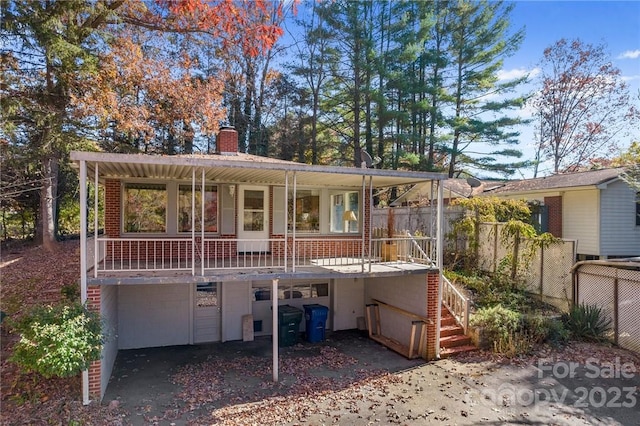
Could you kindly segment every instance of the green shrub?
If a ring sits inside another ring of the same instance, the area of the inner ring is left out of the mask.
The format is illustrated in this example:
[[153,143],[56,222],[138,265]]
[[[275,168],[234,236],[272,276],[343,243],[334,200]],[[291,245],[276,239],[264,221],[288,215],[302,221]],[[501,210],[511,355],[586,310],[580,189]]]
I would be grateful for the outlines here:
[[579,340],[593,341],[597,342],[606,340],[606,335],[610,328],[611,324],[611,320],[607,318],[601,308],[595,305],[588,305],[583,303],[579,305],[573,305],[568,313],[563,314],[562,319],[566,328],[572,337]]
[[512,340],[516,332],[520,330],[522,322],[522,316],[517,312],[504,307],[499,304],[492,307],[480,308],[470,319],[471,326],[483,328],[486,336],[492,344],[495,352],[503,352],[505,347],[509,345],[510,338]]
[[41,307],[36,308],[15,325],[16,330],[21,334],[21,340],[16,344],[11,360],[17,364],[26,372],[36,372],[47,378],[55,376],[64,377],[73,376],[88,368],[91,362],[100,359],[102,343],[104,342],[100,318],[98,314],[87,309],[79,303],[64,305]]

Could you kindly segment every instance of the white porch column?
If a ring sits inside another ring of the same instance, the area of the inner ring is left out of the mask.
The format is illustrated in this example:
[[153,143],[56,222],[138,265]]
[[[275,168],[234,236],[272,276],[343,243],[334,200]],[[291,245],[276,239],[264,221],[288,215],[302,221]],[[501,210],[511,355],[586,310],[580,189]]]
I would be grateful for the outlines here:
[[[192,197],[191,201],[192,207],[191,216],[192,242],[191,240],[192,270],[192,276],[195,276],[195,259],[196,255],[195,250],[195,201],[196,177],[196,171],[194,167],[192,170]],[[204,191],[202,194],[202,205],[204,205]],[[179,189],[179,184],[178,187],[178,197],[180,196]],[[201,220],[203,219],[201,216]]]
[[[361,271],[364,272],[365,270],[365,247],[366,242],[365,235],[365,213],[367,200],[366,193],[366,178],[364,174],[362,177],[362,185],[361,208],[359,224],[362,237],[361,238]],[[371,202],[371,200],[368,201]]]
[[275,278],[272,282],[271,296],[272,302],[272,343],[273,359],[272,363],[273,379],[274,382],[278,382],[278,369],[279,363],[278,340],[279,329],[278,328],[278,284],[279,280]]
[[[369,178],[369,215],[368,232],[369,230],[368,236],[369,242],[368,240],[369,256],[369,268],[368,272],[371,272],[372,268],[372,238],[373,212],[374,208],[373,201],[373,188],[372,181],[373,177],[371,175]],[[364,229],[363,232],[364,234]]]
[[[95,163],[94,190],[94,278],[97,278],[98,272],[98,264],[100,260],[99,251],[98,233],[99,231],[99,220],[98,216],[99,210],[99,178],[98,163]],[[106,252],[106,246],[105,249]]]
[[[81,302],[85,305],[87,298],[87,214],[87,169],[85,160],[81,160],[80,163],[80,259],[81,297]],[[82,394],[83,404],[87,406],[90,402],[89,397],[89,377],[88,370],[82,370]]]
[[439,179],[438,184],[437,218],[436,243],[436,263],[439,271],[438,288],[437,320],[438,327],[437,327],[435,352],[436,358],[440,358],[440,336],[441,310],[442,305],[443,267],[443,200],[444,188],[443,181]]
[[[296,270],[296,213],[297,181],[297,176],[296,172],[293,172],[293,195],[292,199],[293,203],[292,222],[293,226],[292,227],[292,245],[293,243],[292,252],[292,271],[295,272]],[[288,227],[288,217],[287,222],[284,227]]]
[[[202,197],[201,216],[202,220],[201,235],[201,276],[204,276],[205,262],[205,244],[204,239],[205,235],[204,222],[205,207],[204,203],[205,193],[205,170],[203,167],[201,173]],[[216,226],[218,227],[218,231],[220,231],[220,215],[217,218]],[[217,192],[216,196],[218,204],[220,199]],[[222,189],[220,185],[217,186],[218,190]]]
[[288,255],[288,199],[289,177],[289,172],[285,170],[285,186],[284,209],[284,242],[284,268],[285,272],[288,272],[287,265]]

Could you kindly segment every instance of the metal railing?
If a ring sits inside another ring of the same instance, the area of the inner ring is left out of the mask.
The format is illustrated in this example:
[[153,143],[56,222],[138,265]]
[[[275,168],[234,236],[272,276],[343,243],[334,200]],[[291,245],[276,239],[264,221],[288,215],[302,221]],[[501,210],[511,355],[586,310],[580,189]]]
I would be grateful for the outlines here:
[[[412,263],[435,267],[435,261],[427,256],[436,240],[430,237],[415,237],[408,234],[393,238],[377,238],[364,242],[361,236],[349,238],[323,237],[288,238],[252,239],[224,238],[136,238],[120,238],[100,237],[97,241],[98,256],[93,255],[88,265],[95,268],[95,273],[102,272],[179,271],[192,271],[193,275],[204,274],[208,270],[271,268],[286,272],[295,271],[295,267],[325,267],[355,265],[369,265],[377,263],[392,264]],[[388,253],[389,247],[393,247],[393,253]]]
[[151,239],[129,238],[105,238],[98,238],[98,252],[102,254],[102,260],[98,261],[99,257],[95,257],[94,266],[96,272],[130,272],[153,271],[178,271],[193,270],[195,263],[193,252],[193,240],[188,238],[158,238]]
[[469,299],[464,296],[444,275],[442,275],[443,285],[442,300],[443,304],[447,307],[458,323],[464,329],[464,333],[467,334],[469,323]]

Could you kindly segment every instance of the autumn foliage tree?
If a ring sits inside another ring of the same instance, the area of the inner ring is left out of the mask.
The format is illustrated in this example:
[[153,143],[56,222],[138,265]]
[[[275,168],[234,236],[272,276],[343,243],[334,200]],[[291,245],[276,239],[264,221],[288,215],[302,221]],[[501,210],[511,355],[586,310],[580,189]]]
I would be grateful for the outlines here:
[[221,56],[227,49],[240,48],[247,56],[256,55],[273,45],[283,31],[270,18],[280,12],[279,2],[212,0],[36,0],[2,2],[2,36],[6,47],[2,53],[0,97],[2,104],[1,137],[38,164],[40,182],[39,234],[48,249],[55,248],[60,164],[68,163],[68,152],[89,140],[100,140],[105,149],[135,151],[190,152],[196,134],[212,135],[225,115],[221,100],[223,73],[208,76],[201,72],[198,59],[205,49]]
[[617,141],[629,131],[637,120],[638,113],[631,104],[628,89],[621,77],[620,70],[612,65],[603,45],[596,46],[577,40],[568,40],[562,39],[546,49],[540,66],[541,72],[541,84],[540,91],[533,104],[540,118],[540,127],[541,140],[538,147],[542,159],[553,161],[553,173],[575,170],[594,156],[612,154],[617,146]]

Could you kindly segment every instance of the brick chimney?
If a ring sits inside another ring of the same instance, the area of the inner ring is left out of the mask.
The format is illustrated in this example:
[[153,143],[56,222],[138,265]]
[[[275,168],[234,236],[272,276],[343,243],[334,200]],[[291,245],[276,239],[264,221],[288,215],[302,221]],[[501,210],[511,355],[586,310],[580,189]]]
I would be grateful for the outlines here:
[[227,126],[223,126],[220,130],[216,139],[216,153],[223,155],[237,155],[238,151],[238,134],[234,127]]

